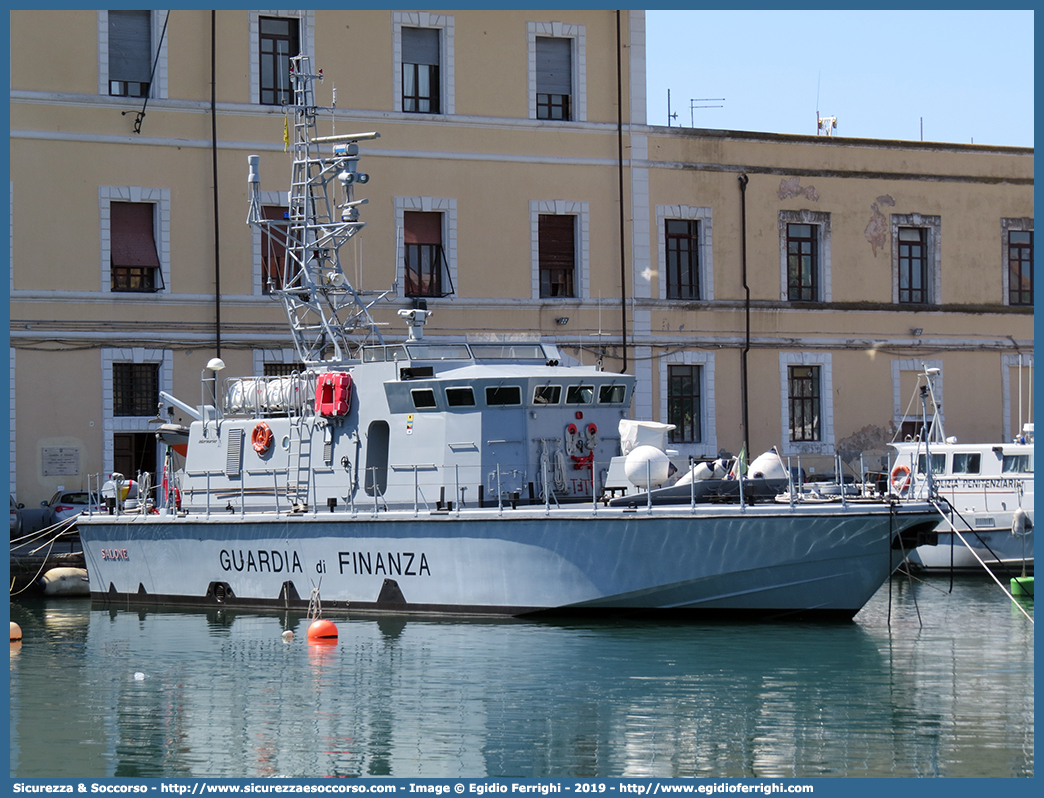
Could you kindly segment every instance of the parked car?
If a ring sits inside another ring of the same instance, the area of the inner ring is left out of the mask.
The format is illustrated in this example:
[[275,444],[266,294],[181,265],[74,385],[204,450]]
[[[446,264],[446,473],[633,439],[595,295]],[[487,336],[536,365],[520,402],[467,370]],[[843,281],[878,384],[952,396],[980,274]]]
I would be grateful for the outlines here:
[[62,522],[88,511],[99,513],[104,512],[104,506],[98,502],[91,504],[88,491],[70,490],[58,490],[50,500],[42,503],[44,522],[48,526]]
[[23,506],[16,503],[15,497],[11,494],[10,501],[10,512],[11,516],[10,523],[10,532],[11,540],[21,536],[22,524],[21,510]]

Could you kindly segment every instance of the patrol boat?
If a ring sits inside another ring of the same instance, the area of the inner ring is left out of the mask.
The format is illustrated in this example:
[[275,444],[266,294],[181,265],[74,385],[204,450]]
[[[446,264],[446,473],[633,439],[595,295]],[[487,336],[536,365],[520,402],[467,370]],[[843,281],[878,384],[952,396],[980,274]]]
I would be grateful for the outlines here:
[[631,480],[640,490],[624,507],[597,501],[632,400],[634,377],[567,362],[553,344],[536,340],[446,340],[423,336],[431,312],[421,303],[397,310],[407,328],[400,341],[385,341],[368,310],[378,298],[355,290],[341,267],[338,249],[362,228],[353,188],[369,179],[360,169],[359,145],[378,133],[318,137],[309,61],[294,58],[294,153],[287,219],[267,220],[261,210],[257,156],[249,156],[250,222],[286,245],[285,272],[274,292],[282,299],[304,369],[290,375],[219,380],[217,358],[204,371],[204,403],[195,407],[165,393],[161,398],[194,418],[186,431],[166,430],[166,439],[185,450],[184,467],[161,482],[155,508],[124,506],[118,477],[108,491],[110,512],[80,519],[79,527],[95,602],[193,604],[304,609],[316,597],[327,614],[381,612],[480,615],[643,612],[760,617],[814,616],[850,618],[869,600],[915,543],[939,521],[927,502],[863,501],[795,505],[735,503],[656,503],[653,489],[664,480],[655,446],[629,452]]
[[944,513],[937,530],[937,545],[917,547],[911,555],[909,564],[917,570],[983,572],[984,567],[998,572],[1033,573],[1034,563],[1034,425],[1028,422],[1017,439],[1002,443],[967,443],[946,435],[936,383],[941,376],[939,368],[925,368],[918,381],[924,427],[914,439],[890,444],[897,454],[889,477],[891,490],[902,496],[939,501]]

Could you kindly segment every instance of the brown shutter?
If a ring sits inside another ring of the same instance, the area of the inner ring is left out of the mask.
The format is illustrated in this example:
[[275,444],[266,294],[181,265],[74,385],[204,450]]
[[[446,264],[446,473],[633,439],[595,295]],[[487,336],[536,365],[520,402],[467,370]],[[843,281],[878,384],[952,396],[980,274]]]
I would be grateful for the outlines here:
[[148,267],[159,268],[160,264],[153,232],[153,222],[154,204],[148,203],[111,202],[110,208],[111,256],[112,265],[116,267]]
[[441,244],[442,220],[442,214],[435,212],[423,212],[405,211],[404,216],[404,244]]
[[575,265],[575,252],[574,215],[539,215],[539,257],[541,269],[573,269]]

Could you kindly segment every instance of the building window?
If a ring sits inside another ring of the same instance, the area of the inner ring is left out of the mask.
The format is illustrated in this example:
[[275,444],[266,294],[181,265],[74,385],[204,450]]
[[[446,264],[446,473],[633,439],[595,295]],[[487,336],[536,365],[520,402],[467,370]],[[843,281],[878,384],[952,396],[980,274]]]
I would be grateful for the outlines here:
[[[286,258],[287,226],[268,225],[261,228],[261,261],[262,293],[269,294],[283,287]],[[262,206],[262,214],[265,219],[277,221],[285,220],[287,216],[287,208],[275,206]]]
[[900,227],[898,231],[898,263],[899,303],[927,304],[928,300],[928,270],[927,233],[926,228]]
[[402,111],[412,113],[440,113],[440,31],[436,28],[420,28],[402,27],[401,32],[402,58]]
[[443,297],[453,293],[442,242],[442,229],[443,213],[406,211],[403,213],[404,231],[404,268],[406,297]]
[[576,248],[575,217],[570,215],[539,214],[539,248],[540,298],[563,297],[575,297]]
[[1027,231],[1008,231],[1008,296],[1009,304],[1013,306],[1033,306],[1033,230]]
[[667,299],[700,299],[699,260],[699,224],[698,220],[676,219],[665,220],[666,274],[667,290]]
[[708,301],[713,300],[713,252],[712,241],[713,217],[711,208],[680,205],[656,205],[656,229],[662,238],[656,243],[658,284],[657,293],[661,300],[674,299]]
[[154,363],[113,362],[112,367],[113,416],[153,416],[157,411],[159,400],[159,364]]
[[891,229],[893,289],[893,302],[900,304],[938,304],[942,296],[941,273],[941,217],[916,214],[892,214],[890,221]]
[[290,376],[294,374],[302,374],[306,371],[306,367],[303,363],[297,362],[265,362],[263,365],[263,375],[266,377],[281,377]]
[[822,440],[821,421],[820,366],[788,366],[789,426],[789,440],[797,442],[817,442]]
[[780,211],[778,220],[781,278],[780,300],[790,302],[831,302],[830,273],[831,226],[830,213],[802,209],[794,211]]
[[108,93],[112,96],[135,97],[149,97],[152,63],[151,11],[111,10],[107,12],[108,28]]
[[818,283],[819,260],[818,247],[818,232],[815,225],[788,223],[786,235],[787,239],[787,250],[788,300],[793,302],[800,301],[812,302],[819,300]]
[[536,119],[568,121],[572,119],[572,40],[567,38],[554,38],[537,36],[535,41],[536,53]]
[[291,104],[293,100],[293,91],[290,81],[290,59],[300,54],[299,19],[293,18],[258,17],[259,29],[260,92],[259,103],[266,105],[278,105]]
[[150,203],[134,202],[110,202],[110,258],[111,262],[110,287],[113,292],[156,292],[164,287],[154,232],[154,205]]
[[668,365],[668,408],[667,423],[676,426],[669,434],[670,443],[698,443],[702,442],[701,419],[701,367],[697,365]]

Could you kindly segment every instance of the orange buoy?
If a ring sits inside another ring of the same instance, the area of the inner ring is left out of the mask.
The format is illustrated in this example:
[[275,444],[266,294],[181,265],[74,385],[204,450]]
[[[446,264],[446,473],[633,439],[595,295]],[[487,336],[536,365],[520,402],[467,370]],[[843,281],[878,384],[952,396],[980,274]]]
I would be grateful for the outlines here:
[[336,640],[338,636],[337,628],[331,621],[324,619],[316,619],[308,628],[307,636],[309,641],[313,641]]
[[19,626],[16,622],[10,621],[10,642],[22,641],[22,631]]

